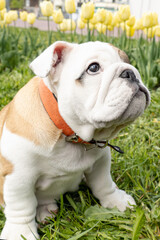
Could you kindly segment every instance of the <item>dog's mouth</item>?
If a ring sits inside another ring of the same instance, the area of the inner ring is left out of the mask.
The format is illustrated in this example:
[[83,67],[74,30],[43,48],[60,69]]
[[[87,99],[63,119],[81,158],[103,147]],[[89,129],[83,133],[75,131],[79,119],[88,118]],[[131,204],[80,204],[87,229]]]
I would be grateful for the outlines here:
[[146,100],[146,105],[145,110],[147,108],[150,103],[150,97],[149,93],[146,88],[142,85],[139,85],[139,91],[140,91],[145,94]]
[[[117,122],[120,124],[121,124],[123,123],[127,125],[134,121],[137,117],[139,117],[148,106],[150,103],[150,95],[147,89],[142,85],[138,83],[137,82],[138,87],[137,90],[133,95],[128,105],[121,115],[116,119],[112,122]],[[131,110],[134,109],[133,111]]]

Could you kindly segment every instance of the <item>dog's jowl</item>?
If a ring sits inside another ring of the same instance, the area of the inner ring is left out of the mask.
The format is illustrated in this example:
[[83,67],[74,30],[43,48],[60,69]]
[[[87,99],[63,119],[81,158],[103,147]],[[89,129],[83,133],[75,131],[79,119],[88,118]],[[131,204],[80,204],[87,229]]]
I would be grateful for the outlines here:
[[[0,113],[0,204],[4,206],[5,210],[6,222],[1,234],[1,239],[14,240],[20,240],[22,235],[29,240],[34,240],[38,235],[35,220],[42,221],[51,214],[51,211],[59,211],[56,202],[63,193],[77,190],[81,181],[84,176],[95,197],[99,200],[102,206],[109,208],[117,207],[120,211],[124,211],[127,207],[131,208],[135,203],[134,199],[124,191],[117,188],[110,175],[111,160],[110,149],[107,145],[108,141],[116,136],[120,130],[140,116],[151,101],[149,92],[142,82],[139,72],[130,64],[126,54],[110,44],[98,42],[91,42],[80,44],[73,44],[65,42],[56,42],[49,47],[31,63],[30,67],[36,76],[32,79],[18,92],[14,98]],[[102,148],[101,144],[107,147]]]

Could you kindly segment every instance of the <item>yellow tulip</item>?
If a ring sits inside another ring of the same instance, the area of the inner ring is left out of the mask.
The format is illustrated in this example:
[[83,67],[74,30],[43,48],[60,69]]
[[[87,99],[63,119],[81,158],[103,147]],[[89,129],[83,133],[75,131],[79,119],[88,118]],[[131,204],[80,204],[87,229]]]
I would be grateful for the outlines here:
[[83,3],[81,8],[81,12],[82,18],[87,19],[85,20],[89,20],[93,18],[94,12],[94,4],[91,2],[86,2],[88,3]]
[[123,21],[122,23],[121,21],[120,26],[123,31],[125,31],[126,27],[126,25]]
[[33,13],[29,13],[27,17],[27,22],[30,24],[34,24],[34,23],[36,19],[36,15]]
[[80,15],[81,20],[85,23],[87,23],[87,19],[85,19],[81,16],[83,15]]
[[125,21],[129,19],[130,15],[130,9],[129,5],[124,5],[120,7],[119,11],[119,15],[122,21]]
[[127,26],[132,27],[135,25],[135,20],[136,22],[135,16],[130,16],[130,17],[126,22]]
[[4,20],[4,15],[7,11],[5,7],[4,9],[0,11],[0,20]]
[[106,29],[107,29],[106,25],[101,23],[98,23],[96,26],[97,31],[100,33],[106,34],[104,33],[106,33]]
[[4,0],[0,0],[0,10],[4,9],[6,5],[6,1]]
[[[117,26],[119,27],[119,22],[118,24],[117,20],[113,14],[112,22],[107,26],[113,26],[112,27],[113,28]],[[112,28],[110,27],[108,27],[110,28]],[[112,30],[111,29],[111,31],[112,31]]]
[[6,24],[11,24],[12,22],[12,15],[10,11],[8,13],[7,11],[4,15],[4,20]]
[[[71,19],[67,19],[67,29],[68,31],[72,31],[76,29],[76,25],[75,21]],[[72,21],[72,22],[71,23],[71,21]]]
[[158,24],[158,14],[156,12],[152,12],[151,14],[153,18],[153,26],[159,25]]
[[95,29],[95,25],[89,22],[89,29],[91,30]]
[[120,12],[116,12],[113,16],[114,18],[115,26],[119,26],[120,22],[121,24],[121,19],[119,13]]
[[146,29],[147,28],[151,28],[153,25],[153,17],[151,13],[145,13],[145,15],[144,13],[142,17],[143,25]]
[[133,36],[135,32],[135,28],[133,27],[131,27],[127,26],[126,29],[126,34],[128,37],[132,37]]
[[111,25],[113,17],[113,15],[110,11],[106,11],[106,18],[104,24],[109,25]]
[[59,9],[53,12],[53,19],[56,24],[60,24],[63,20],[64,19],[63,14],[61,10],[62,9]]
[[154,32],[152,28],[151,26],[151,28],[147,28],[146,30],[146,28],[143,30],[145,34],[145,36],[146,34],[148,38],[153,38],[154,36]]
[[108,25],[107,28],[109,31],[113,31],[114,27],[113,25]]
[[105,22],[106,18],[106,10],[104,9],[98,9],[96,14],[97,20],[98,22],[103,23]]
[[42,15],[47,17],[52,16],[53,12],[53,5],[50,1],[46,1],[46,0],[42,2],[41,1],[40,6],[42,14]]
[[134,26],[136,30],[143,30],[144,28],[142,18],[138,20],[136,20],[135,25],[136,26]]
[[92,18],[91,18],[89,22],[94,25],[97,24],[97,14],[94,14]]
[[27,19],[28,13],[26,11],[22,11],[21,13],[20,11],[20,19],[23,21],[27,21]]
[[155,36],[160,37],[160,25],[158,25],[154,27],[154,32]]
[[65,0],[65,9],[67,13],[71,14],[76,12],[76,7],[75,0]]
[[67,19],[63,19],[62,23],[58,25],[60,26],[59,27],[60,31],[64,31],[63,32],[68,30]]
[[10,13],[13,21],[16,21],[18,18],[18,14],[16,10],[11,10]]
[[78,28],[80,29],[84,29],[85,28],[85,24],[81,19],[80,17],[77,22]]

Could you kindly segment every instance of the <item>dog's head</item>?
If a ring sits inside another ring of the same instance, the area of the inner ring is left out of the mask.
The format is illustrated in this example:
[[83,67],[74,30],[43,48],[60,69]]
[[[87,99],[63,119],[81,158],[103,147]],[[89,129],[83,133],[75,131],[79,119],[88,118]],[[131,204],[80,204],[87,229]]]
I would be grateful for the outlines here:
[[150,102],[150,96],[149,92],[142,82],[140,75],[136,68],[129,64],[129,60],[126,54],[119,49],[107,43],[97,42],[89,42],[81,44],[74,44],[63,42],[56,42],[49,47],[29,65],[36,75],[43,78],[45,82],[52,92],[57,96],[59,109],[60,113],[69,126],[84,140],[88,141],[94,138],[95,140],[110,139],[114,137],[123,127],[132,122],[139,116],[141,115]]

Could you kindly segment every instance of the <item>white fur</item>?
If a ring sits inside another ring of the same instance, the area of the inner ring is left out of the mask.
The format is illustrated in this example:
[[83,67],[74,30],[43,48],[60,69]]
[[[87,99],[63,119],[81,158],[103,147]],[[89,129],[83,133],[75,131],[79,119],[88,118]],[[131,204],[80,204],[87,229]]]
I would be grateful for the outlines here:
[[[77,190],[84,174],[85,174],[88,184],[91,188],[94,194],[101,202],[103,206],[110,207],[117,206],[122,212],[128,205],[127,199],[131,204],[135,204],[134,200],[130,197],[124,192],[122,201],[116,201],[120,190],[117,190],[110,176],[110,152],[108,148],[102,150],[98,149],[93,149],[88,151],[84,151],[84,146],[67,143],[63,139],[57,143],[53,149],[46,149],[36,146],[31,142],[23,138],[12,133],[5,127],[3,132],[1,144],[1,149],[3,156],[9,160],[14,166],[14,172],[6,177],[4,188],[4,199],[7,204],[5,211],[7,222],[0,238],[7,238],[7,240],[19,240],[18,234],[20,233],[30,240],[35,238],[31,236],[33,232],[37,237],[37,234],[34,220],[36,213],[36,205],[38,208],[37,217],[39,221],[43,221],[49,215],[51,210],[53,211],[57,210],[57,206],[55,200],[59,199],[60,195],[68,191],[73,191]],[[112,198],[109,198],[110,194]]]
[[[5,213],[7,221],[0,237],[9,240],[20,240],[21,233],[29,240],[35,239],[34,235],[38,236],[36,228],[35,219],[36,214],[39,221],[44,221],[46,216],[50,216],[51,212],[57,210],[56,200],[59,199],[60,195],[68,191],[74,191],[78,189],[79,184],[84,176],[93,193],[99,200],[102,206],[111,208],[115,206],[121,211],[135,204],[134,199],[123,191],[116,188],[115,184],[112,180],[110,173],[111,158],[109,148],[101,149],[96,148],[86,151],[84,144],[79,144],[67,143],[63,135],[53,147],[47,147],[36,145],[31,141],[12,133],[4,126],[0,147],[2,155],[15,167],[11,174],[6,176],[4,186]],[[128,81],[119,77],[122,71],[126,69],[131,69],[139,80],[139,84],[144,87],[137,70],[132,66],[123,62],[120,58],[117,51],[108,44],[99,42],[93,43],[92,42],[79,45],[61,42],[51,45],[51,46],[32,62],[30,66],[35,73],[43,79],[47,87],[56,94],[60,113],[69,126],[84,140],[88,141],[93,138],[98,140],[105,139],[111,139],[127,124],[135,120],[144,110],[147,105],[145,94],[140,91],[136,83]],[[99,72],[94,75],[90,75],[85,71],[92,62],[98,62],[101,67]],[[56,49],[62,49],[64,50],[62,54],[56,53]],[[78,79],[84,71],[84,76],[82,80]],[[149,99],[149,93],[146,88],[146,93]],[[58,54],[60,58],[57,64]]]

